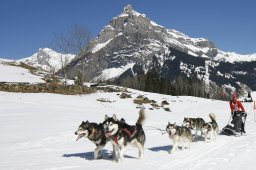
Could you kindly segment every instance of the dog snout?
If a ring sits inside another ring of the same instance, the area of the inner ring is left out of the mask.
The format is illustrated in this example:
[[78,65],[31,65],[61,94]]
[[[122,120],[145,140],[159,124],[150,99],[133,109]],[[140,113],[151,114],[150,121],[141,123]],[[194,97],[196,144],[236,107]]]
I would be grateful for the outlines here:
[[110,131],[108,126],[105,130],[106,133]]
[[77,135],[77,132],[75,132],[75,135]]

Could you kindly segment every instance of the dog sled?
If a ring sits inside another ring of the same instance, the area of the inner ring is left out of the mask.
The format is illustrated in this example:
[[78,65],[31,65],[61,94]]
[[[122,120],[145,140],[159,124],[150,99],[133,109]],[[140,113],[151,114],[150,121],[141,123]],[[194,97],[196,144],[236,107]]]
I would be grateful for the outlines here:
[[[247,115],[247,113],[241,111],[237,111],[232,114],[230,119],[229,120],[228,126],[227,124],[223,129],[222,128],[221,134],[230,136],[232,135],[236,136],[240,136],[246,134],[245,129],[245,123]],[[230,122],[231,117],[232,119]]]

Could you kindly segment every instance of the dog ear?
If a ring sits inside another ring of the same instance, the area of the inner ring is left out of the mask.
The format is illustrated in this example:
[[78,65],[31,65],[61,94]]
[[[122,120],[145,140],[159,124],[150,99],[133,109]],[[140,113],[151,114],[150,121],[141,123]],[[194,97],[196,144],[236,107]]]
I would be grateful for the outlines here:
[[176,126],[176,122],[174,122],[174,126]]
[[117,120],[117,118],[115,114],[114,113],[113,118],[116,122]]
[[107,114],[106,116],[105,114],[105,120],[109,119],[108,118]]
[[168,125],[170,125],[170,122],[168,122]]

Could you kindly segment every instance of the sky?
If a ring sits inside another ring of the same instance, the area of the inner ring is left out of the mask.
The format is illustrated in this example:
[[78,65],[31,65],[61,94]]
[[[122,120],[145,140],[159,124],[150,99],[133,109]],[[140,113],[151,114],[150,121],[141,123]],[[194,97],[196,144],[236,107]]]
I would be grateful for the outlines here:
[[256,53],[256,24],[255,20],[256,14],[256,1],[252,0],[216,0],[212,1],[200,0],[107,0],[0,0],[0,58],[15,59],[25,58],[37,52],[39,48],[52,47],[54,39],[54,33],[61,34],[65,33],[75,25],[81,25],[86,26],[93,34],[94,39],[103,27],[109,24],[110,20],[121,13],[127,4],[131,4],[137,12],[145,14],[148,18],[161,25],[169,29],[175,29],[191,37],[198,38],[205,38],[215,43],[218,48],[224,51],[229,51],[241,54],[249,54]]

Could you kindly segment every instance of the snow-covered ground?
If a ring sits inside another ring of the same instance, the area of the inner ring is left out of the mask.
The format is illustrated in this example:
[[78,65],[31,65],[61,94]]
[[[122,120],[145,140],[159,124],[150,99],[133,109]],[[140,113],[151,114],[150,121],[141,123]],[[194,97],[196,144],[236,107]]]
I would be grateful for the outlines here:
[[5,63],[9,61],[7,60],[0,59],[0,82],[22,82],[37,83],[41,83],[45,81],[41,79],[43,78],[42,77],[31,74],[27,69],[17,66],[12,66]]
[[[227,136],[219,135],[216,142],[206,143],[200,140],[192,143],[190,150],[185,150],[170,154],[168,152],[173,144],[166,134],[162,135],[157,128],[164,129],[169,121],[181,125],[182,121],[185,116],[194,117],[201,117],[210,122],[208,114],[212,112],[216,114],[217,119],[220,129],[224,127],[228,122],[230,115],[229,106],[228,102],[192,97],[181,97],[169,96],[132,90],[132,98],[128,99],[120,99],[117,93],[109,93],[99,92],[94,94],[84,95],[76,95],[72,96],[42,93],[34,94],[0,92],[0,132],[1,136],[0,145],[0,169],[15,169],[13,170],[29,169],[33,170],[40,169],[54,170],[61,169],[122,169],[124,170],[139,169],[165,170],[176,169],[252,169],[255,165],[254,160],[256,156],[256,122],[254,122],[252,103],[244,103],[246,110],[249,114],[247,119],[246,126],[247,135],[240,137]],[[123,117],[131,124],[135,123],[138,118],[138,110],[132,100],[140,94],[144,95],[150,99],[154,99],[159,103],[164,100],[169,101],[171,112],[164,111],[162,108],[158,109],[150,110],[151,105],[145,105],[147,114],[147,119],[144,127],[146,135],[145,154],[142,160],[137,160],[138,154],[137,149],[129,146],[125,152],[125,157],[124,161],[120,163],[115,163],[106,156],[111,153],[112,148],[110,143],[104,148],[105,158],[98,160],[93,160],[93,151],[95,147],[93,143],[87,139],[81,139],[77,142],[74,133],[82,121],[103,122],[105,113],[111,116],[115,113],[119,118]],[[96,100],[100,98],[104,98],[114,102],[100,102]],[[256,93],[252,93],[254,100],[256,97]]]

